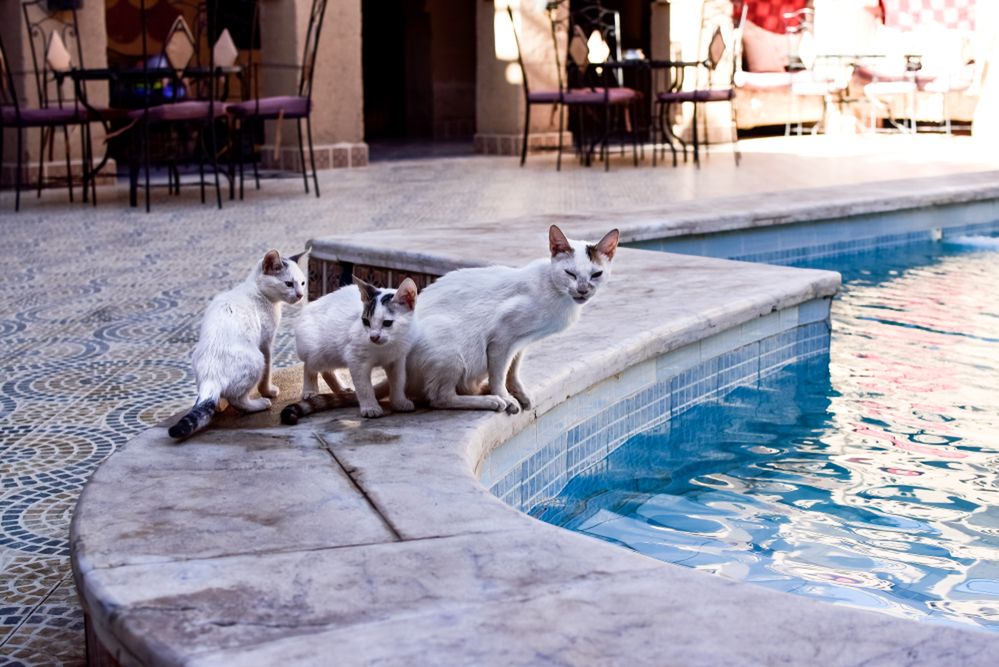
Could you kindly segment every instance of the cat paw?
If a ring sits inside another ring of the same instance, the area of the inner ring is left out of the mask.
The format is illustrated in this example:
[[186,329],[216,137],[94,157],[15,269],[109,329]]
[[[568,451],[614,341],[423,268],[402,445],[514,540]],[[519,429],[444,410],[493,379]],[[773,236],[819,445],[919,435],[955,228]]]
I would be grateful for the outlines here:
[[361,415],[366,418],[378,418],[384,416],[384,410],[377,404],[373,406],[361,406],[360,411]]
[[511,397],[512,398],[504,399],[505,407],[504,409],[507,414],[513,415],[519,413],[521,409],[520,405],[517,400]]
[[519,404],[522,409],[526,410],[530,410],[533,406],[531,398],[524,392],[516,392],[512,394]]
[[415,410],[415,406],[413,402],[408,399],[392,400],[390,404],[394,412],[411,412]]
[[270,386],[258,388],[260,395],[265,398],[275,399],[279,396],[280,392],[279,388],[274,385],[270,385]]

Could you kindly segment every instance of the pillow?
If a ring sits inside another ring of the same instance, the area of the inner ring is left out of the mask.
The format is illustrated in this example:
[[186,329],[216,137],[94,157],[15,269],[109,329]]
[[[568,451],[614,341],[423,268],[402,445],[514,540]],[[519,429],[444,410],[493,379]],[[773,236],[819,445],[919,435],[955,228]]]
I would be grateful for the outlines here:
[[788,62],[789,53],[795,45],[789,36],[768,31],[746,19],[743,29],[743,49],[747,71],[754,72],[783,72]]

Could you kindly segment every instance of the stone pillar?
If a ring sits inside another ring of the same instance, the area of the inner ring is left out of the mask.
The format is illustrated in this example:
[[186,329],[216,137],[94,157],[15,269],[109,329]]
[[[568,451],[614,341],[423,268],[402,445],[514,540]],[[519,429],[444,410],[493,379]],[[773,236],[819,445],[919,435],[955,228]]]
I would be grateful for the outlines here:
[[[550,22],[543,3],[532,0],[475,0],[478,6],[477,21],[476,131],[475,142],[476,152],[512,155],[519,154],[525,113],[525,103],[520,70],[517,63],[517,52],[511,25],[506,9],[508,3],[512,8],[531,90],[555,90],[558,86],[555,49],[551,34]],[[531,148],[557,146],[558,116],[552,113],[552,107],[536,105],[531,110],[531,131],[529,140]],[[559,57],[564,59],[566,35],[559,33]],[[567,130],[563,140],[567,146],[572,144]]]
[[[27,29],[20,2],[0,2],[0,30],[9,60],[8,66],[14,77],[19,104],[23,107],[38,107],[39,99],[36,82],[32,74],[33,66]],[[105,67],[107,46],[104,5],[103,0],[85,0],[77,15],[84,66],[91,68]],[[36,184],[39,173],[39,151],[40,129],[24,130],[22,184]],[[5,187],[12,186],[16,167],[16,132],[7,128],[4,132],[2,163],[0,179]],[[56,135],[51,158],[46,154],[41,173],[47,178],[64,177],[66,170],[64,139],[60,130]],[[70,128],[70,158],[75,181],[80,182],[82,175],[82,148],[80,127]],[[89,100],[95,106],[107,105],[108,89],[106,82],[88,83],[86,90]],[[95,165],[99,163],[105,151],[103,127],[97,122],[91,125]],[[64,83],[63,98],[71,102],[74,98],[74,85],[68,80]],[[67,43],[74,65],[78,65],[76,43]],[[115,168],[113,160],[105,168],[103,174],[113,180]],[[51,84],[50,99],[55,99],[54,84]],[[63,188],[64,184],[54,183],[52,187]],[[70,14],[66,12],[66,21],[71,20]]]
[[[368,163],[368,148],[363,139],[363,93],[361,63],[361,0],[328,0],[320,39],[313,84],[312,128],[317,167],[321,169],[363,166]],[[267,64],[302,65],[304,42],[313,0],[261,0],[261,62],[265,64],[261,71],[261,96],[297,95],[300,70],[283,67],[266,67]],[[263,148],[264,163],[295,171],[300,170],[296,124],[292,121],[285,121],[280,133],[280,142],[276,151],[277,123],[268,122],[267,143]]]

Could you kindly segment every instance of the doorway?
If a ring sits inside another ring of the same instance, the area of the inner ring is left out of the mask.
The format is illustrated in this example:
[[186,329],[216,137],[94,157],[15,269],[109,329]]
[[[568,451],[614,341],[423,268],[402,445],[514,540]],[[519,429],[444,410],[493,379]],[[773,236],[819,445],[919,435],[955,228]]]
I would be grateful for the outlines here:
[[475,132],[476,4],[467,0],[362,0],[362,54],[365,138],[373,159],[471,151],[471,143]]

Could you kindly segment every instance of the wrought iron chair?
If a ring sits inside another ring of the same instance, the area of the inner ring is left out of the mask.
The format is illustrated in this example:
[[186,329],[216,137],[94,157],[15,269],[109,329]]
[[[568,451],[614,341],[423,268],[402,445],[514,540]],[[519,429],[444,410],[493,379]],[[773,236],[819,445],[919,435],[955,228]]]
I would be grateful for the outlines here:
[[[731,109],[731,127],[735,161],[737,166],[741,163],[741,154],[738,147],[737,112],[734,100],[736,94],[735,79],[738,59],[741,53],[742,30],[749,4],[743,3],[738,23],[733,25],[730,34],[731,45],[727,44],[723,28],[732,20],[732,5],[731,1],[705,0],[702,9],[700,43],[706,34],[710,34],[705,57],[697,66],[697,81],[693,90],[669,90],[657,94],[658,117],[662,136],[669,136],[673,134],[668,126],[667,121],[672,106],[690,102],[694,107],[691,126],[693,157],[695,164],[700,168],[699,107],[704,104],[718,102],[730,103]],[[723,85],[715,85],[714,78],[723,62],[727,71],[721,73],[727,77]],[[674,143],[668,142],[673,154],[673,163],[676,167],[677,155]],[[709,137],[706,130],[704,145],[708,146]],[[687,144],[683,144],[685,161]]]
[[[234,158],[238,164],[240,199],[244,194],[244,161],[242,153],[247,126],[255,122],[296,120],[299,154],[305,191],[309,194],[309,177],[304,148],[302,121],[305,121],[313,183],[316,197],[320,195],[311,124],[313,78],[325,13],[328,0],[313,0],[309,16],[296,95],[259,97],[259,87],[258,64],[251,60],[249,70],[251,80],[250,87],[254,92],[252,99],[227,105],[227,110],[233,121],[233,134],[236,147]],[[256,189],[261,188],[256,156],[252,156]],[[259,10],[259,3],[254,3],[254,31],[260,23],[256,14]],[[273,66],[264,63],[264,67]]]
[[[165,39],[160,59],[170,69],[169,86],[163,81],[155,82],[157,67],[150,64],[147,0],[141,0],[140,7],[142,58],[142,73],[143,107],[129,112],[129,117],[138,127],[132,130],[133,141],[132,162],[130,170],[130,204],[137,205],[139,158],[141,152],[144,175],[144,194],[146,211],[151,210],[150,179],[151,150],[150,133],[154,127],[172,133],[182,126],[197,127],[200,149],[198,158],[201,199],[205,203],[205,179],[206,155],[211,161],[218,208],[222,207],[220,176],[218,160],[217,122],[225,118],[225,104],[221,97],[220,71],[215,65],[215,48],[202,49],[201,44],[206,35],[215,34],[216,1],[173,0],[172,7],[191,9],[197,17],[194,33],[188,26],[183,14],[179,13]],[[180,178],[176,163],[184,148],[176,140],[171,147],[168,186],[172,194],[179,194]],[[184,80],[184,73],[192,64],[199,74],[198,82]],[[163,102],[153,104],[152,94],[162,84]],[[206,69],[198,66],[202,50],[207,51],[209,61]],[[201,89],[197,99],[186,99],[188,91]]]
[[[615,10],[606,8],[598,1],[568,14],[567,74],[568,93],[579,109],[577,129],[583,130],[587,120],[595,120],[596,113],[602,113],[602,125],[599,137],[586,145],[585,132],[580,132],[578,144],[583,162],[588,165],[596,144],[600,143],[600,157],[604,160],[605,171],[609,169],[608,143],[615,126],[622,127],[622,152],[624,134],[631,134],[634,164],[638,167],[638,153],[636,107],[643,96],[636,90],[623,85],[623,71],[617,68],[602,66],[608,60],[622,61],[620,37],[620,14]],[[590,111],[589,118],[582,111]]]
[[[77,62],[81,61],[75,11],[71,12],[71,21],[66,21],[40,10],[41,0],[29,0],[21,5],[31,43],[32,75],[35,80],[39,101],[39,107],[23,107],[18,97],[5,48],[0,38],[0,154],[2,154],[5,129],[13,129],[16,136],[15,189],[15,210],[20,211],[20,197],[24,176],[24,133],[30,129],[38,129],[40,136],[38,177],[38,197],[42,190],[45,148],[53,142],[55,133],[61,129],[64,137],[66,165],[66,178],[70,201],[74,200],[69,128],[80,126],[85,153],[87,141],[87,114],[75,95],[70,99],[65,98],[61,80],[55,76],[66,72],[73,67],[72,56],[65,42],[75,43],[78,49]],[[84,170],[87,163],[84,158]]]
[[[605,168],[609,168],[609,162],[606,158],[606,141],[610,131],[610,108],[626,107],[630,115],[633,104],[639,97],[636,91],[613,84],[613,72],[605,67],[599,75],[604,77],[604,84],[611,81],[611,85],[585,85],[578,87],[567,85],[567,80],[571,78],[583,83],[589,63],[589,54],[584,41],[583,47],[584,51],[574,54],[570,51],[569,57],[579,60],[571,65],[572,77],[569,71],[564,71],[559,55],[558,32],[570,24],[570,17],[559,15],[561,2],[549,2],[547,7],[555,56],[557,89],[531,90],[529,79],[523,58],[521,44],[512,10],[508,5],[507,10],[517,50],[517,56],[525,97],[525,116],[520,165],[525,165],[530,128],[531,108],[537,105],[554,105],[559,121],[556,168],[560,171],[563,146],[566,109],[581,110],[587,107],[603,109],[605,121],[601,155],[605,158]],[[589,154],[581,137],[577,144],[582,158],[587,161]],[[637,145],[634,159],[637,165]],[[578,123],[582,126],[581,116]]]

